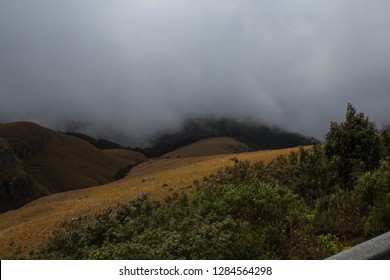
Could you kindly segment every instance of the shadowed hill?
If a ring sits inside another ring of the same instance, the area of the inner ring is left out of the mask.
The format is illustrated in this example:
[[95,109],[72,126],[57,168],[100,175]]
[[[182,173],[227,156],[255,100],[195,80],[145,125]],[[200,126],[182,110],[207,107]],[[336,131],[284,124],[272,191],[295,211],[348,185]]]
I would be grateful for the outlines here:
[[[204,139],[219,137],[229,137],[246,144],[249,151],[275,149],[279,149],[309,145],[319,141],[299,134],[285,131],[276,127],[272,127],[251,121],[241,121],[231,118],[200,117],[185,120],[182,126],[176,130],[161,132],[151,139],[149,147],[123,147],[119,144],[105,139],[99,139],[77,132],[64,132],[64,134],[71,135],[87,141],[91,144],[100,149],[123,149],[137,151],[149,157],[159,157],[165,154],[184,147]],[[217,152],[210,154],[219,154]]]
[[145,161],[146,161],[146,156],[141,153],[135,151],[124,149],[105,149],[107,150],[103,150],[103,151],[105,154],[120,158],[128,160],[134,163],[135,164],[141,163]]
[[284,131],[276,127],[270,127],[258,123],[247,121],[240,121],[230,118],[218,118],[206,117],[202,118],[190,119],[184,122],[183,126],[179,130],[170,132],[162,133],[152,141],[151,147],[142,149],[136,148],[139,151],[149,157],[157,157],[200,140],[215,137],[230,137],[235,139],[240,142],[247,144],[249,151],[259,150],[278,149],[309,145],[313,143],[313,139],[296,133]]
[[97,139],[91,136],[77,132],[61,132],[61,133],[79,138],[84,140],[88,142],[99,149],[103,150],[106,149],[120,149],[123,147],[119,144],[105,139]]
[[10,209],[14,209],[35,199],[43,195],[40,191],[35,188],[31,179],[25,171],[22,161],[17,157],[11,147],[6,140],[0,137],[0,213]]
[[0,137],[4,138],[9,144],[16,156],[22,161],[26,172],[33,181],[35,189],[40,190],[40,194],[47,194],[61,192],[103,184],[112,181],[115,174],[118,170],[132,163],[133,162],[123,158],[115,157],[105,153],[91,145],[85,141],[75,137],[65,135],[29,122],[15,122],[15,123],[0,124]]
[[178,157],[188,157],[207,156],[225,154],[229,154],[241,152],[244,152],[248,150],[248,145],[229,137],[215,137],[201,140],[163,155],[163,157],[169,157],[173,158]]

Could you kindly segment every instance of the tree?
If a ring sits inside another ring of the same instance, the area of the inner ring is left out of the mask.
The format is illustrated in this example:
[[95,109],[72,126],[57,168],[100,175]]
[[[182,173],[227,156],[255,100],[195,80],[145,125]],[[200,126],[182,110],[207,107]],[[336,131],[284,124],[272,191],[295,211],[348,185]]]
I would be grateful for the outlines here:
[[363,113],[357,113],[354,107],[350,104],[348,104],[345,120],[346,121],[339,124],[331,121],[330,130],[325,137],[325,151],[327,156],[331,158],[334,157],[339,157],[339,166],[338,166],[340,178],[344,186],[351,186],[357,173],[373,170],[377,167],[380,159],[381,151],[379,132],[374,123],[370,121]]
[[380,136],[382,151],[382,157],[385,158],[389,156],[390,156],[390,127],[386,127],[380,132]]

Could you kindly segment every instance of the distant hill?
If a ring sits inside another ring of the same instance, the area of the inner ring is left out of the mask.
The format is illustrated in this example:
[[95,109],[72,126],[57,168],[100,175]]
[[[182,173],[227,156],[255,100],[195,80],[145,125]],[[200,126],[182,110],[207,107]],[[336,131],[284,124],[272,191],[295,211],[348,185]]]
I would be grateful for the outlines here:
[[[15,171],[19,170],[22,175],[23,171],[31,181],[31,197],[41,196],[54,193],[89,187],[106,183],[112,181],[116,173],[121,169],[134,163],[130,160],[113,156],[98,149],[87,142],[78,138],[62,134],[30,122],[16,122],[14,123],[0,124],[0,135],[4,140],[2,144],[4,166],[9,159],[7,153],[11,155]],[[0,173],[1,177],[4,177],[5,172],[10,172],[8,168],[1,168]],[[24,184],[14,184],[14,188],[24,188]],[[19,194],[15,194],[13,198],[9,196],[11,200],[16,198]],[[2,182],[6,182],[5,178]]]
[[313,143],[313,139],[296,133],[287,132],[275,127],[270,127],[257,123],[246,121],[239,121],[229,118],[199,118],[195,119],[190,119],[185,122],[181,129],[177,131],[164,133],[155,138],[152,142],[151,148],[136,149],[149,157],[158,157],[179,148],[203,139],[215,137],[231,137],[240,142],[247,144],[249,151],[287,148],[299,146],[309,145]]
[[76,132],[72,132],[66,131],[68,132],[61,132],[61,133],[79,138],[84,140],[88,142],[99,149],[103,150],[106,149],[122,149],[123,147],[119,144],[109,140],[103,139],[97,139],[91,136],[83,134],[83,133]]
[[237,153],[248,151],[248,145],[229,137],[214,137],[212,138],[207,138],[177,149],[168,153],[164,154],[162,157],[166,158],[189,157],[206,156]]
[[136,151],[150,157],[158,157],[175,150],[203,139],[218,137],[229,137],[234,139],[247,145],[249,151],[273,149],[280,149],[313,144],[313,139],[297,133],[289,132],[283,130],[276,127],[271,127],[257,123],[248,121],[239,121],[232,118],[221,118],[205,117],[203,118],[194,118],[186,120],[181,128],[176,131],[169,131],[161,133],[152,139],[149,147],[124,147],[110,140],[99,139],[77,132],[63,132],[65,134],[77,137],[86,141],[100,149],[123,149]]
[[146,156],[141,153],[134,151],[126,149],[107,149],[103,150],[103,152],[108,155],[124,159],[128,160],[136,164],[146,161]]

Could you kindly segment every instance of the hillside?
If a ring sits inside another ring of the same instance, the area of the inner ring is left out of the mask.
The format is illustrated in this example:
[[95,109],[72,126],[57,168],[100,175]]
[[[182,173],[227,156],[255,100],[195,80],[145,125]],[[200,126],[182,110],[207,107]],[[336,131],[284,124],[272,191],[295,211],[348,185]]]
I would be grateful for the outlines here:
[[97,148],[102,150],[109,149],[120,149],[123,147],[119,144],[105,139],[95,139],[94,137],[77,132],[61,132],[61,133],[79,138],[86,141],[91,144]]
[[[189,118],[184,120],[181,126],[173,130],[160,131],[149,139],[145,139],[149,143],[144,147],[125,147],[117,143],[110,140],[97,138],[78,132],[63,132],[64,134],[74,136],[88,142],[99,149],[123,149],[140,152],[150,158],[160,157],[175,150],[181,149],[198,141],[213,138],[231,138],[246,145],[245,151],[250,151],[274,149],[279,149],[309,145],[320,142],[318,140],[296,133],[287,131],[274,126],[268,126],[257,121],[239,120],[227,117],[223,118],[219,118],[211,116],[206,117]],[[210,147],[210,151],[202,154],[207,155],[226,153],[225,147],[214,151]],[[195,155],[199,156],[199,152],[194,152]],[[192,152],[187,156],[193,156]],[[209,144],[215,146],[214,142]],[[234,147],[232,152],[235,152]]]
[[201,117],[203,118],[194,118],[185,120],[180,128],[173,131],[163,131],[152,140],[150,147],[144,148],[134,148],[149,157],[158,157],[177,149],[193,143],[200,140],[216,137],[230,137],[240,142],[245,143],[248,147],[249,151],[275,149],[280,149],[313,144],[316,140],[299,134],[286,131],[276,127],[272,127],[253,121],[239,121],[235,119],[229,118]]
[[165,154],[161,157],[165,158],[186,157],[207,156],[214,155],[229,154],[243,152],[248,151],[248,145],[233,139],[229,137],[216,137],[204,139],[180,148]]
[[10,209],[14,209],[35,199],[43,195],[35,187],[31,179],[25,171],[22,161],[16,156],[8,142],[4,139],[0,137],[0,213]]
[[64,135],[47,128],[28,122],[15,122],[15,123],[0,124],[0,136],[7,142],[14,153],[21,161],[24,169],[33,182],[33,187],[42,195],[78,189],[107,183],[113,180],[115,173],[120,169],[133,163],[132,161],[122,158],[115,157],[96,148],[85,141],[75,137]]
[[102,151],[107,155],[115,157],[124,159],[129,161],[134,164],[137,164],[143,162],[147,160],[145,156],[141,153],[135,151],[124,149],[106,149]]
[[253,162],[260,160],[268,162],[282,154],[287,154],[295,149],[285,149],[281,150],[263,151],[226,155],[184,158],[158,159],[148,161],[137,166],[130,172],[126,178],[104,185],[50,195],[39,199],[19,209],[5,213],[0,215],[0,255],[1,259],[8,255],[18,248],[23,252],[28,252],[32,249],[37,248],[41,243],[46,241],[51,232],[60,221],[73,219],[80,216],[97,213],[108,207],[112,207],[122,202],[127,202],[143,193],[149,193],[153,198],[161,200],[175,192],[192,191],[194,180],[201,180],[211,174],[216,173],[224,167],[233,165],[232,157]]

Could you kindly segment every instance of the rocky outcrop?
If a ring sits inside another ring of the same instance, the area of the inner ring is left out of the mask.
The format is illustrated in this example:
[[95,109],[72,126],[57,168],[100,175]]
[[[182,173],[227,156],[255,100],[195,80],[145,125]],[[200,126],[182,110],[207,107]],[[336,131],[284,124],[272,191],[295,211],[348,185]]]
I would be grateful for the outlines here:
[[40,196],[39,192],[35,189],[32,181],[24,169],[21,161],[15,154],[13,150],[6,140],[0,137],[0,213],[17,208],[39,197]]

